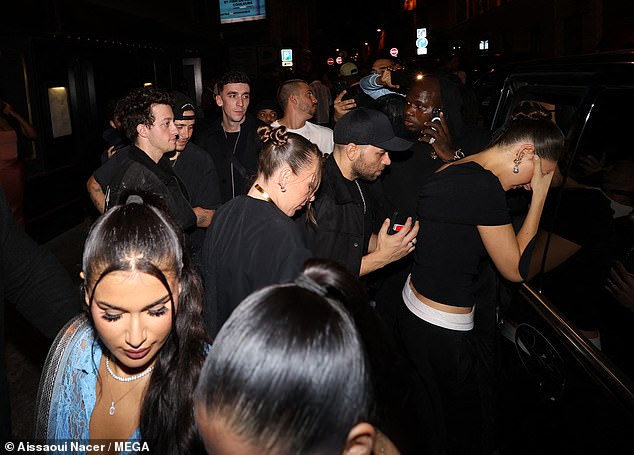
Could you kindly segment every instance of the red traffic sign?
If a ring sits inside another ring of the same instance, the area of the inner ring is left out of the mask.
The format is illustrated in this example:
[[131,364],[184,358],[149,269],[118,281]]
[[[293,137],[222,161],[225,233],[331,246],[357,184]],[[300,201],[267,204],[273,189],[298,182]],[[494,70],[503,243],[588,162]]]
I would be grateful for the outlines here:
[[328,58],[327,60],[327,64],[331,66],[334,65],[335,62],[333,58]]
[[391,48],[389,52],[392,57],[397,57],[398,55],[398,49],[394,47],[395,48]]
[[342,64],[343,60],[341,56],[340,56],[336,58],[336,63],[338,64]]

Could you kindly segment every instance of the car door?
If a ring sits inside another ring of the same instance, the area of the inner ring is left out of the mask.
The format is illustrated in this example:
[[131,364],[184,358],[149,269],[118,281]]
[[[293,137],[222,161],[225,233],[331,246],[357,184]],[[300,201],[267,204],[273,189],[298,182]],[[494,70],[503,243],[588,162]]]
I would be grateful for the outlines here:
[[634,220],[631,216],[634,188],[634,148],[629,145],[634,114],[624,113],[623,106],[631,106],[634,101],[634,88],[625,84],[602,84],[595,73],[569,74],[542,72],[509,76],[498,105],[494,125],[500,126],[509,116],[514,106],[522,100],[538,101],[548,108],[568,139],[568,151],[559,162],[560,174],[554,179],[542,218],[529,281],[512,291],[509,305],[502,306],[504,339],[501,345],[500,420],[503,453],[631,453],[634,442],[634,352],[634,303],[621,296],[615,297],[609,273],[618,261],[626,262],[631,251]]

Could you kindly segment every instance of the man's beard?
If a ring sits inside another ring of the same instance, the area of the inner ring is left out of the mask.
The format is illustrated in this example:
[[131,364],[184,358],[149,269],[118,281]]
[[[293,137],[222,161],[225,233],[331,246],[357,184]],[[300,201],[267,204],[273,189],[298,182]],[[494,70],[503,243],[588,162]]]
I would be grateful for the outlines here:
[[380,176],[381,175],[380,173],[377,175],[373,172],[366,171],[365,169],[353,169],[353,174],[354,178],[353,180],[359,179],[360,180],[368,182],[373,182],[377,180]]

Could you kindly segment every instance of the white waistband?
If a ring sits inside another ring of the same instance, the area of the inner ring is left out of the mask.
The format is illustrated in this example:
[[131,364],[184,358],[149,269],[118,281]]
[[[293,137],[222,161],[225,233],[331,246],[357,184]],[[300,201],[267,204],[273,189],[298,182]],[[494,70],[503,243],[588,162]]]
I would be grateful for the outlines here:
[[402,291],[402,296],[406,306],[417,317],[431,324],[451,330],[464,331],[472,330],[474,326],[474,309],[469,313],[461,314],[445,312],[431,307],[418,299],[410,286],[410,277],[409,275]]

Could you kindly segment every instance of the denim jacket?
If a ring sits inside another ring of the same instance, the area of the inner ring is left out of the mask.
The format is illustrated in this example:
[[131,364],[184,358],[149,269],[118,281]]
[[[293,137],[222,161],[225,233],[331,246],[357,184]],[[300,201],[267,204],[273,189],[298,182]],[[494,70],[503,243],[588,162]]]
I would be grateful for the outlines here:
[[[85,323],[78,328],[70,343],[62,349],[60,365],[55,374],[53,389],[48,419],[49,421],[47,439],[61,442],[65,440],[71,440],[86,444],[90,441],[89,429],[91,416],[96,402],[96,394],[98,370],[102,354],[102,346],[95,338],[95,333],[91,324]],[[140,431],[138,427],[129,440],[138,442],[141,438]],[[45,370],[44,375],[53,373]]]

